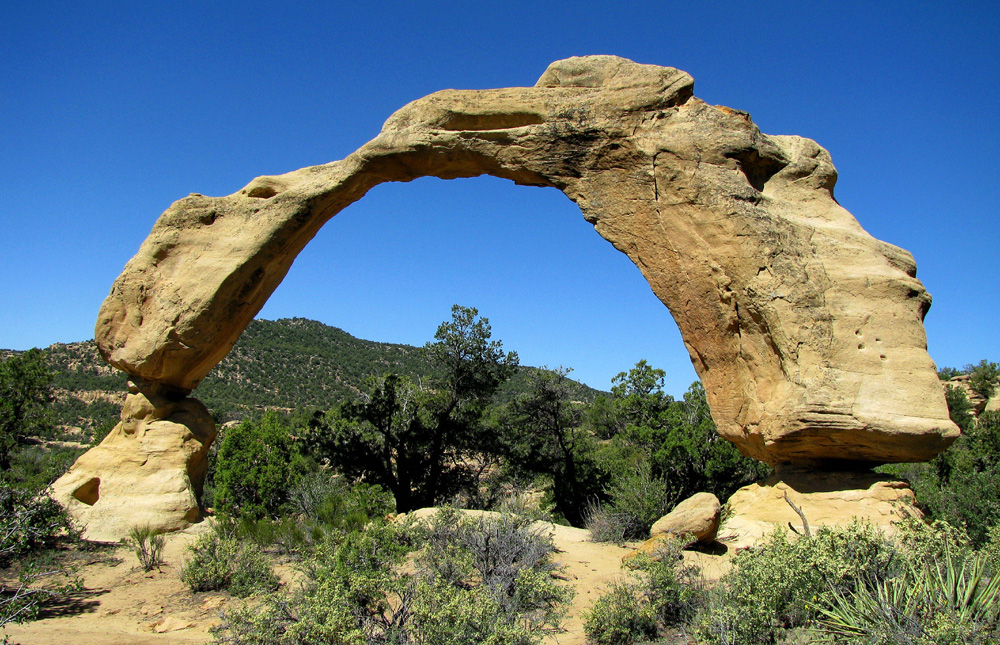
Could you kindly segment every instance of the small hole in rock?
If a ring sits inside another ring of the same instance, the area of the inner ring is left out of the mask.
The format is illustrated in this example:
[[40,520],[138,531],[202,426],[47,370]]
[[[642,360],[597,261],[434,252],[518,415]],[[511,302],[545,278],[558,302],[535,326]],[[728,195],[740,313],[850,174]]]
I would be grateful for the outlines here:
[[91,479],[76,489],[73,493],[73,497],[83,503],[92,506],[98,501],[99,495],[100,479],[95,477]]
[[270,198],[276,195],[277,191],[271,186],[256,186],[248,192],[248,196],[255,198]]

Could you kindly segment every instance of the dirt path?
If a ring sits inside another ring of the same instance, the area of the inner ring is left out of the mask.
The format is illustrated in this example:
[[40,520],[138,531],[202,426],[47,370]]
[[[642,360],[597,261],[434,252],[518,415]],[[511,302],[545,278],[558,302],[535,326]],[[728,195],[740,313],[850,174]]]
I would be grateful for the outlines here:
[[[120,559],[87,565],[81,571],[85,589],[67,606],[39,620],[21,625],[9,625],[6,630],[13,642],[23,645],[87,645],[202,644],[211,642],[210,628],[218,623],[220,609],[239,606],[244,602],[219,592],[191,593],[180,579],[187,546],[210,527],[204,524],[168,535],[164,555],[165,564],[158,570],[144,574],[130,549],[121,546],[113,555]],[[564,566],[560,576],[575,588],[576,594],[563,625],[565,630],[546,639],[547,645],[582,645],[586,642],[582,615],[614,580],[622,576],[621,559],[632,549],[611,544],[590,542],[587,530],[549,524],[543,524],[551,532],[557,550],[556,561]],[[707,578],[717,578],[726,559],[688,551],[684,557],[701,566]]]

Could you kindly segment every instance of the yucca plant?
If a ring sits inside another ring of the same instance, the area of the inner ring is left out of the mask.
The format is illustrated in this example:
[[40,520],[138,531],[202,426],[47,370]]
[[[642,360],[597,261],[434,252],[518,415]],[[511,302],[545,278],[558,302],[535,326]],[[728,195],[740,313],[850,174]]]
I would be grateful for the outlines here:
[[1000,613],[1000,575],[990,578],[986,558],[977,554],[957,561],[947,548],[941,559],[935,558],[928,564],[911,564],[903,574],[893,578],[861,585],[854,593],[842,593],[834,589],[817,608],[820,615],[818,630],[828,640],[871,644],[884,643],[902,644],[915,643],[988,642],[989,635],[995,634]]

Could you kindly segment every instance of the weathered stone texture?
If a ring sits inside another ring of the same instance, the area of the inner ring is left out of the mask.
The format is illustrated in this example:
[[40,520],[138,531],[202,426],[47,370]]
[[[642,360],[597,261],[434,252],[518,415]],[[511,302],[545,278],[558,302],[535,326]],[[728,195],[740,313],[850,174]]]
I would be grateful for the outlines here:
[[684,72],[606,55],[553,62],[534,87],[438,92],[404,106],[389,118],[378,136],[345,159],[276,176],[259,177],[233,195],[215,198],[194,194],[175,202],[163,215],[115,283],[100,312],[94,333],[104,358],[137,380],[179,399],[189,393],[225,355],[286,274],[298,253],[326,221],[381,182],[493,175],[526,185],[556,187],[574,201],[597,232],[632,260],[673,315],[705,389],[719,432],[746,454],[771,464],[791,463],[834,468],[839,464],[929,460],[957,436],[927,350],[922,320],[930,303],[909,252],[872,238],[832,196],[837,175],[828,153],[810,139],[762,134],[745,112],[707,104],[693,96],[693,79]]
[[556,187],[577,203],[596,230],[635,263],[676,320],[703,383],[720,433],[749,455],[769,463],[837,460],[881,462],[928,459],[956,437],[928,354],[922,320],[930,302],[908,252],[870,237],[832,197],[836,174],[828,153],[814,142],[800,137],[763,135],[744,112],[706,104],[692,95],[693,78],[676,69],[636,64],[618,57],[596,56],[554,62],[534,87],[468,91],[445,90],[412,102],[390,117],[379,136],[343,160],[272,177],[259,177],[236,194],[219,198],[191,195],[168,208],[116,282],[100,313],[95,334],[105,358],[130,374],[188,392],[224,356],[285,275],[297,253],[331,217],[379,183],[431,176],[450,178],[491,174],[523,184]]
[[126,536],[132,527],[145,524],[162,531],[182,529],[199,518],[199,500],[206,473],[206,455],[217,433],[214,421],[204,405],[192,398],[173,401],[160,395],[135,392],[129,394],[123,406],[120,422],[99,445],[81,456],[66,474],[54,482],[52,494],[85,529],[84,537],[88,539],[114,541]]

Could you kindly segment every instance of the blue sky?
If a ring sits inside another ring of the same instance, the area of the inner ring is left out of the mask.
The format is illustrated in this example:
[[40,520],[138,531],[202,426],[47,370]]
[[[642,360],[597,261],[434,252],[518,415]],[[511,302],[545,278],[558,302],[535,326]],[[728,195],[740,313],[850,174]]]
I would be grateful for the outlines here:
[[[160,3],[13,3],[0,26],[0,347],[18,349],[92,338],[97,309],[121,269],[171,202],[190,193],[230,195],[255,177],[340,159],[377,134],[386,117],[405,103],[437,90],[532,85],[551,61],[574,55],[615,54],[645,63],[677,67],[694,75],[696,96],[749,112],[764,133],[808,136],[830,150],[841,177],[835,195],[872,235],[911,250],[934,302],[926,321],[930,353],[939,366],[1000,359],[1000,281],[998,275],[1000,176],[993,158],[1000,142],[1000,14],[996,3],[798,2],[659,2]],[[504,180],[481,178],[382,185],[332,220],[301,255],[260,316],[313,318],[370,340],[424,344],[455,303],[476,307],[492,321],[494,333],[527,364],[572,367],[576,377],[600,389],[641,358],[667,371],[667,390],[678,396],[696,378],[674,324],[633,265],[594,232],[571,202],[555,189],[518,187]]]

